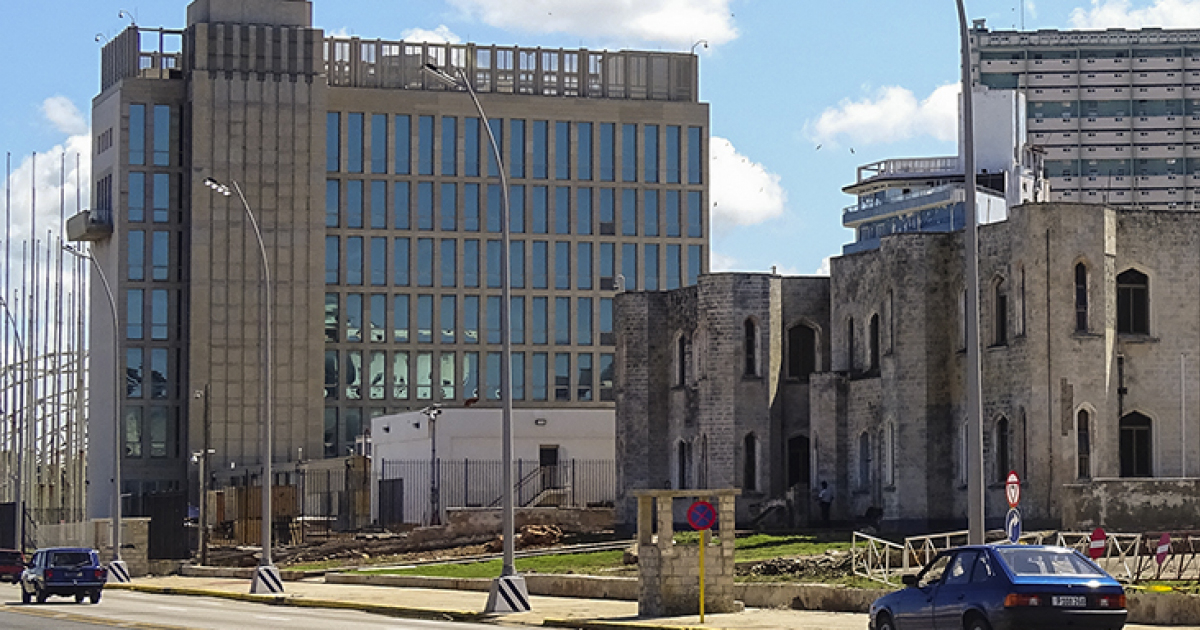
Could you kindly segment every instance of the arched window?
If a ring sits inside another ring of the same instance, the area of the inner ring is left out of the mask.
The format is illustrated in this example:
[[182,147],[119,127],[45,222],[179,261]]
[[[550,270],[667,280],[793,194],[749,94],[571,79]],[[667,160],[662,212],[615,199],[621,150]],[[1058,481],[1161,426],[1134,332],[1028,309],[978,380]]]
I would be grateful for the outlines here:
[[746,434],[744,441],[744,454],[743,489],[747,491],[753,491],[757,490],[757,441],[754,433]]
[[1091,479],[1090,450],[1090,416],[1087,410],[1080,410],[1077,415],[1077,422],[1076,426],[1077,434],[1078,479]]
[[1117,275],[1117,332],[1131,334],[1149,334],[1148,291],[1148,276],[1134,269],[1130,269]]
[[816,371],[816,335],[815,330],[804,324],[799,324],[788,329],[788,376],[794,378],[807,379],[810,374]]
[[880,329],[879,314],[873,314],[870,320],[870,369],[873,373],[879,370],[880,344]]
[[1009,471],[1011,470],[1010,449],[1010,438],[1009,423],[1006,417],[1002,417],[996,422],[995,435],[995,445],[996,479],[1002,481],[1006,479]]
[[1088,329],[1088,305],[1087,282],[1087,267],[1082,262],[1075,265],[1075,294],[1076,328],[1076,332],[1086,332]]
[[1121,477],[1153,477],[1152,464],[1152,426],[1150,418],[1142,414],[1135,412],[1122,417],[1119,423],[1119,445],[1120,471]]
[[871,460],[870,434],[865,431],[859,436],[858,473],[858,481],[860,489],[864,489],[869,488],[870,482]]
[[847,346],[848,356],[847,369],[849,372],[853,372],[856,366],[855,355],[855,340],[854,319],[850,317],[847,324]]
[[687,375],[688,339],[687,335],[682,334],[677,338],[676,349],[676,375],[675,384],[679,386],[687,385]]
[[758,376],[758,366],[757,355],[758,351],[757,336],[757,328],[753,319],[747,318],[744,322],[744,351],[745,357],[744,374],[747,376]]
[[810,454],[809,439],[804,436],[796,436],[789,439],[787,443],[788,453],[787,483],[789,488],[799,484],[807,487],[810,482]]
[[1008,321],[1008,303],[1006,290],[1003,279],[998,279],[995,283],[993,288],[994,302],[994,321],[995,331],[994,343],[998,346],[1002,346],[1007,344]]

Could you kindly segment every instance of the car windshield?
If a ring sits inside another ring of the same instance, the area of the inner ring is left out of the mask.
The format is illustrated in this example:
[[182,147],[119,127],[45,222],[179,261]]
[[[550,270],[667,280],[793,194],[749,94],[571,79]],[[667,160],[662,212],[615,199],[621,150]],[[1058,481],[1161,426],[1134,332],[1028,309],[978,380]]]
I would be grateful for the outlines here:
[[1103,573],[1099,568],[1073,550],[1067,549],[1032,548],[1005,548],[997,550],[1004,563],[1017,575],[1042,575],[1103,577]]
[[59,567],[77,567],[91,564],[91,559],[90,554],[83,552],[56,552],[51,555],[50,566]]
[[20,564],[22,560],[19,553],[14,551],[0,551],[0,564]]

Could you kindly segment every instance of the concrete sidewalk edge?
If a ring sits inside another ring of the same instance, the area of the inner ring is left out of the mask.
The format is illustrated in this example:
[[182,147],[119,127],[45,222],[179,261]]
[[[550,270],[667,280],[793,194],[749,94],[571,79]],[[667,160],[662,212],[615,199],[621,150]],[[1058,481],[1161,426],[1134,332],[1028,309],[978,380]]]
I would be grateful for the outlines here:
[[548,618],[543,621],[543,627],[563,628],[581,630],[629,630],[633,629],[640,630],[730,630],[721,627],[706,625],[701,626],[693,625],[666,625],[653,622],[631,621],[610,621],[590,619],[577,619],[569,618],[563,619]]

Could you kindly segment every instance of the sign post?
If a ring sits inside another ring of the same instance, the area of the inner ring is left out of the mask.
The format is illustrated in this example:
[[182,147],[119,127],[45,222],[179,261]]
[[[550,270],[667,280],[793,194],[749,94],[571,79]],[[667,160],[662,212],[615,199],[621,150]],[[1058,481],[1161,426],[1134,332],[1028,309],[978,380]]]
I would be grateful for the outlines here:
[[697,500],[688,508],[687,515],[689,524],[695,529],[699,531],[699,622],[704,624],[705,588],[705,549],[707,545],[707,532],[714,524],[716,517],[716,511],[712,504],[705,501]]
[[1018,544],[1022,528],[1022,519],[1018,509],[1021,493],[1020,477],[1015,471],[1010,471],[1006,477],[1005,492],[1009,507],[1005,522],[1005,529],[1011,543]]
[[1156,561],[1159,566],[1158,572],[1161,574],[1162,566],[1168,558],[1170,552],[1171,542],[1170,534],[1164,532],[1159,539],[1155,557]]
[[1106,532],[1101,528],[1096,528],[1091,535],[1090,539],[1088,552],[1091,559],[1097,560],[1104,555],[1106,548]]

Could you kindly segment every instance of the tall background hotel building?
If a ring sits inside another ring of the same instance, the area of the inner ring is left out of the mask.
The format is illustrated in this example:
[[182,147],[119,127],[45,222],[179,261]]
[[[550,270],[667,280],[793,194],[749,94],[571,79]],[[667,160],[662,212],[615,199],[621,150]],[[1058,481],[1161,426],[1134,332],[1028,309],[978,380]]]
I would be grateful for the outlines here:
[[71,238],[88,241],[114,286],[123,327],[114,341],[100,283],[92,283],[91,514],[107,514],[110,444],[114,384],[106,369],[117,352],[126,373],[121,412],[124,491],[135,495],[187,488],[189,454],[209,444],[215,470],[254,469],[260,464],[262,295],[257,247],[237,196],[223,197],[201,184],[206,177],[240,184],[262,227],[274,284],[273,327],[276,436],[272,446],[274,462],[341,456],[352,450],[371,417],[430,404],[499,406],[500,189],[486,133],[467,93],[447,88],[420,70],[426,63],[463,69],[476,87],[503,151],[511,192],[513,397],[517,407],[613,408],[613,296],[618,289],[656,290],[692,285],[708,265],[707,154],[709,107],[699,101],[697,57],[684,53],[564,50],[332,38],[311,25],[312,4],[304,0],[197,0],[188,6],[185,30],[130,28],[104,47],[101,93],[94,100],[93,210],[72,220]]
[[1027,99],[1027,141],[1045,148],[1045,168],[1053,201],[1072,201],[1151,209],[1193,209],[1200,200],[1200,30],[1112,29],[1101,31],[988,31],[980,20],[971,31],[974,81],[991,89],[1018,89]]

